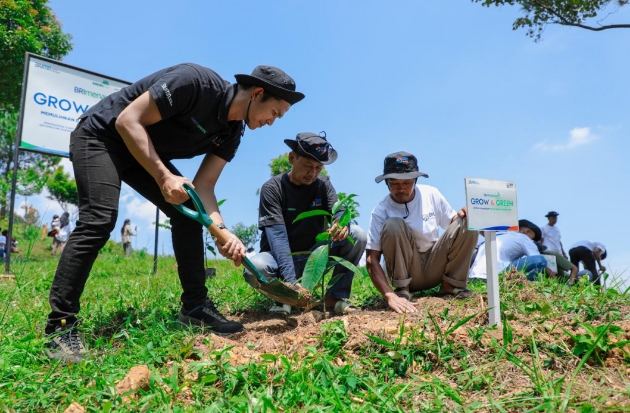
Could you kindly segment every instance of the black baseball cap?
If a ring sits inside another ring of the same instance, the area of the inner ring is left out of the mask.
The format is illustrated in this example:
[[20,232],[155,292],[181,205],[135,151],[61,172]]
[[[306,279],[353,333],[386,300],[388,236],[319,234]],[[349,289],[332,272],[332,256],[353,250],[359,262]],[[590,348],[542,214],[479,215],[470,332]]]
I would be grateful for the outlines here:
[[259,65],[252,71],[251,75],[241,74],[235,74],[236,82],[243,85],[249,85],[262,87],[268,93],[281,99],[286,101],[292,105],[302,100],[305,96],[304,94],[296,91],[296,85],[294,80],[287,74],[279,68],[271,66]]
[[422,176],[428,179],[428,175],[418,170],[417,159],[413,154],[402,151],[385,156],[383,174],[376,177],[375,179],[376,183],[380,183],[383,179],[413,179]]
[[556,217],[560,214],[559,213],[555,211],[551,211],[547,213],[548,214],[544,216],[546,217]]
[[289,139],[284,140],[285,144],[291,148],[291,150],[299,155],[311,158],[325,165],[331,164],[336,160],[338,155],[337,152],[327,140],[325,132],[318,134],[307,132],[297,133],[295,140]]

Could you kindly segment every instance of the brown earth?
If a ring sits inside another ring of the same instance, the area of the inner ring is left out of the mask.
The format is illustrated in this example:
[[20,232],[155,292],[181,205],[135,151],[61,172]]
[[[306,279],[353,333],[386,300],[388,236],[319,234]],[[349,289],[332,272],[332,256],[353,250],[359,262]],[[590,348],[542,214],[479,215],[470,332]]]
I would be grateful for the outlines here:
[[[479,294],[464,300],[436,297],[415,298],[419,312],[399,315],[391,311],[382,303],[377,307],[341,317],[314,311],[301,314],[295,311],[287,318],[256,312],[246,312],[234,318],[245,324],[245,331],[227,338],[211,335],[202,335],[195,338],[193,359],[204,359],[210,352],[232,347],[228,351],[230,363],[236,365],[261,361],[260,354],[289,355],[297,354],[303,356],[307,354],[306,346],[317,346],[320,342],[321,328],[324,323],[343,320],[348,336],[342,357],[353,358],[366,357],[366,349],[379,347],[366,335],[376,336],[390,342],[401,337],[403,345],[415,333],[416,340],[423,332],[423,341],[416,344],[430,346],[439,339],[466,349],[477,374],[489,380],[487,388],[479,391],[469,390],[465,394],[467,402],[488,400],[488,395],[503,399],[532,388],[532,380],[521,367],[503,357],[496,358],[497,346],[503,344],[503,329],[488,329],[487,296]],[[543,321],[538,312],[528,315],[507,313],[513,339],[506,347],[527,366],[537,367],[544,383],[566,376],[565,389],[581,359],[572,355],[574,343],[565,330],[575,335],[586,333],[575,321],[575,315],[556,314],[547,315]],[[605,396],[600,405],[630,408],[628,376],[630,369],[627,362],[630,348],[627,344],[621,349],[614,349],[604,355],[604,367],[591,361],[581,368],[571,391],[576,397],[593,402],[594,393]],[[445,382],[457,386],[452,375],[462,369],[457,362],[444,362],[429,373],[413,364],[408,371],[407,381],[411,374],[431,380],[431,376],[436,376]],[[542,299],[521,275],[509,278],[507,287],[524,286],[515,289],[521,302],[534,302]],[[619,336],[610,336],[610,343],[630,339],[630,307],[616,306],[622,316],[613,324],[622,328],[625,333]],[[443,336],[457,321],[469,316],[473,316],[467,323],[451,332],[447,337]],[[590,321],[593,326],[606,324],[606,319]],[[544,349],[558,348],[563,350],[564,356]],[[469,329],[483,331],[478,337],[472,337]],[[534,355],[531,349],[532,340],[538,347]]]

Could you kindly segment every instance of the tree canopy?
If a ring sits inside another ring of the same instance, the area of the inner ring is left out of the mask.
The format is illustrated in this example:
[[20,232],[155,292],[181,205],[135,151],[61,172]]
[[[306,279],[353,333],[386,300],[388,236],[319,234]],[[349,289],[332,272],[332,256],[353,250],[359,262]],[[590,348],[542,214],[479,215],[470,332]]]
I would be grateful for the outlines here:
[[[26,51],[58,60],[71,51],[71,36],[62,32],[61,25],[47,4],[49,0],[0,0],[0,74],[0,217],[6,214],[7,198],[10,193],[13,170],[13,156],[15,141],[17,135],[18,113]],[[18,193],[28,195],[40,193],[44,187],[48,178],[54,171],[61,159],[56,156],[49,156],[31,152],[20,151],[18,162]]]
[[603,24],[604,20],[612,16],[622,7],[627,5],[630,0],[471,0],[487,7],[493,6],[516,5],[520,6],[524,15],[516,19],[513,24],[514,31],[521,28],[527,29],[527,35],[538,41],[544,31],[547,24],[554,24],[577,27],[593,31],[599,31],[620,28],[630,28],[630,24],[616,23]]
[[71,35],[62,32],[61,24],[57,19],[47,4],[49,0],[0,0],[0,57],[0,109],[9,105],[19,107],[23,74],[25,52],[35,53],[58,61],[72,50]]

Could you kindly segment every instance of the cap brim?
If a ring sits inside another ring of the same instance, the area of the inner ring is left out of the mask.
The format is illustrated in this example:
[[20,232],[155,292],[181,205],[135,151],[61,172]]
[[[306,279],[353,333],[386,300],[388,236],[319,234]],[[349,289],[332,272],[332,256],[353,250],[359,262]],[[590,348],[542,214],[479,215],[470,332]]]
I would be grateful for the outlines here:
[[537,225],[530,221],[528,220],[523,219],[519,220],[519,227],[524,227],[529,229],[533,231],[535,236],[534,237],[533,241],[538,242],[542,238],[542,234],[541,229]]
[[265,80],[250,75],[242,74],[238,74],[234,76],[238,84],[243,84],[257,86],[261,87],[273,95],[286,101],[291,105],[293,105],[304,99],[305,95],[300,92],[287,90],[270,83]]
[[338,156],[337,152],[334,148],[330,147],[330,153],[327,161],[322,161],[305,151],[301,148],[296,140],[290,139],[285,139],[284,141],[287,146],[294,152],[301,156],[305,156],[310,158],[325,165],[331,164],[335,162]]
[[376,183],[379,183],[385,179],[414,179],[418,177],[423,177],[428,178],[429,176],[422,172],[417,171],[415,172],[400,173],[384,174],[376,177],[375,180]]

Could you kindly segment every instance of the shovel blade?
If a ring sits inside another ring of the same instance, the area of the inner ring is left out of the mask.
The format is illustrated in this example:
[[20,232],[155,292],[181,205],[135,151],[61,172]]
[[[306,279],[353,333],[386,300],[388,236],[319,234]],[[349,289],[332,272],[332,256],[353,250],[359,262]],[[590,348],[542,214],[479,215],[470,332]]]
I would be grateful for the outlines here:
[[245,272],[244,277],[247,283],[264,295],[278,302],[300,308],[304,308],[308,307],[310,303],[308,299],[303,295],[294,290],[279,280],[274,278],[267,282],[261,281],[253,274]]

